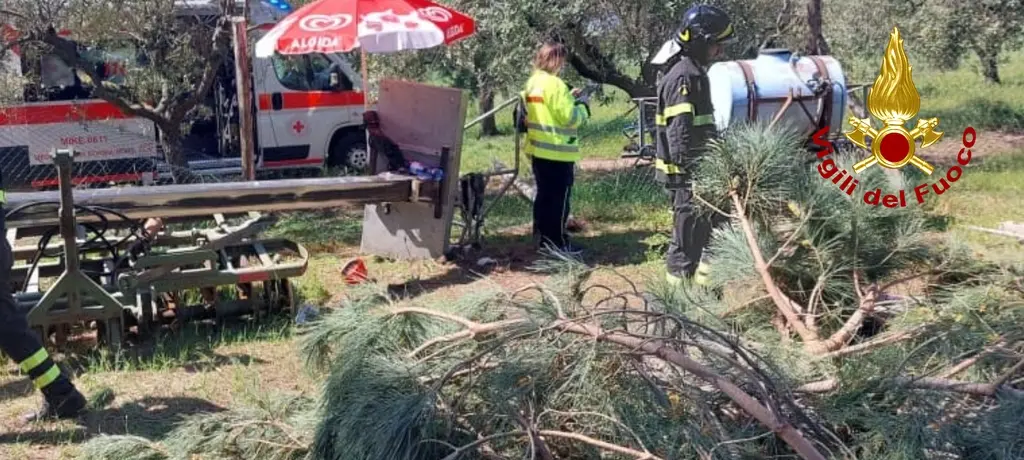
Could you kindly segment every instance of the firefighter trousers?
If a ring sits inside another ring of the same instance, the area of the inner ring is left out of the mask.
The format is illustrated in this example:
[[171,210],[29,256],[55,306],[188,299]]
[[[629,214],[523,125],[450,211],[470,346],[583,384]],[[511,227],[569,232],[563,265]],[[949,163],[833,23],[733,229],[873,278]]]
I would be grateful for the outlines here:
[[74,387],[45,350],[38,335],[31,330],[24,312],[19,312],[11,290],[10,278],[13,261],[12,249],[6,238],[5,217],[6,211],[0,205],[0,270],[0,350],[18,364],[20,369],[48,399],[57,398],[73,391]]
[[561,249],[567,248],[569,242],[566,230],[566,224],[570,210],[570,204],[571,192],[574,181],[575,163],[550,160],[532,157],[532,167],[536,184],[536,193],[533,210],[534,226],[534,235],[540,238],[540,242],[549,244]]
[[700,263],[704,251],[710,239],[713,226],[720,221],[717,217],[699,213],[694,207],[693,200],[692,186],[688,183],[679,188],[669,190],[672,196],[673,221],[672,238],[666,256],[666,264],[668,275],[679,278],[690,278],[694,276]]

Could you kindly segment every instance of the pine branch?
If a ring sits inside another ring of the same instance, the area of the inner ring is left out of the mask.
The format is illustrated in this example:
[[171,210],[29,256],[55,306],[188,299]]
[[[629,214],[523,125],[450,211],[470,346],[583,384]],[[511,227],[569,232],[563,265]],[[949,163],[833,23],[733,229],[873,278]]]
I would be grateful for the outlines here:
[[725,318],[761,301],[766,300],[772,297],[769,295],[764,295],[749,300],[739,305],[732,307],[718,315],[721,318]]
[[521,415],[517,416],[517,423],[529,434],[531,446],[531,451],[533,455],[539,454],[541,460],[554,460],[554,457],[547,444],[536,428],[535,424]]
[[784,316],[790,327],[798,334],[808,347],[820,341],[818,334],[811,330],[801,321],[792,305],[793,301],[781,291],[778,285],[774,280],[762,253],[751,223],[737,193],[733,190],[729,192],[734,207],[736,217],[740,224],[755,262],[755,268],[780,313]]
[[[824,456],[793,426],[775,416],[772,411],[752,397],[738,386],[709,368],[693,360],[674,348],[665,346],[662,341],[648,340],[621,331],[607,331],[595,325],[578,324],[577,321],[593,319],[594,315],[588,317],[556,321],[546,328],[563,332],[568,332],[590,337],[596,340],[619,345],[654,356],[679,367],[710,383],[745,411],[776,434],[805,459],[824,460]],[[479,323],[457,316],[429,309],[409,307],[389,310],[388,314],[423,314],[445,319],[463,325],[469,329],[496,331],[525,323],[526,320],[509,320],[492,323]]]
[[1008,370],[995,381],[991,383],[993,390],[1001,386],[1009,380],[1017,373],[1024,369],[1024,359],[1022,359],[1010,369]]
[[790,235],[783,244],[779,247],[774,255],[770,259],[765,262],[765,267],[770,268],[777,259],[785,253],[785,252],[799,235],[799,233],[808,222],[813,213],[809,211],[803,214],[804,215],[797,227],[792,230]]
[[951,378],[965,371],[1006,344],[1006,341],[1000,341],[991,347],[987,347],[972,357],[965,359],[947,370],[939,374],[937,378]]
[[701,364],[696,362],[677,350],[663,346],[659,343],[644,340],[619,332],[607,332],[592,326],[563,322],[558,328],[565,331],[591,336],[598,340],[605,341],[644,351],[675,365],[714,385],[735,403],[781,438],[805,459],[826,459],[793,425],[778,419],[772,412],[733,383]]
[[859,282],[859,273],[854,271],[853,276],[854,288],[858,298],[858,308],[847,320],[839,330],[832,334],[829,338],[812,348],[820,353],[833,352],[841,349],[846,346],[853,337],[861,328],[865,320],[874,310],[877,304],[878,291],[876,287],[871,287],[866,295],[862,290]]
[[927,326],[919,326],[912,329],[888,334],[881,336],[869,341],[856,345],[842,348],[819,356],[818,359],[829,359],[842,357],[866,352],[897,343],[915,338],[919,336],[927,330]]
[[514,431],[502,433],[494,434],[482,437],[470,443],[457,448],[454,452],[453,452],[441,460],[457,460],[466,454],[483,445],[495,440],[509,437],[524,436],[528,434],[524,431]]
[[540,430],[538,433],[542,436],[567,438],[586,443],[605,450],[633,456],[637,460],[664,460],[646,451],[640,451],[609,443],[577,433],[548,430]]
[[[932,390],[964,394],[973,396],[990,397],[1002,392],[1010,396],[1018,398],[1024,398],[1024,390],[1001,384],[966,382],[957,380],[931,377],[914,378],[908,377],[897,377],[894,381],[896,385],[910,389]],[[838,378],[829,378],[818,381],[806,383],[796,388],[794,392],[803,393],[827,393],[837,389],[841,386]]]

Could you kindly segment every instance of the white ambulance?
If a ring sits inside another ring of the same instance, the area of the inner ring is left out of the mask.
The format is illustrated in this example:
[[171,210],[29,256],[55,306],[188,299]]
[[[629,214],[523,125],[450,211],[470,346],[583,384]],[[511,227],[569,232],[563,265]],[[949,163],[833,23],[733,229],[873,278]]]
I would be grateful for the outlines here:
[[[0,59],[0,84],[28,73],[39,76],[35,84],[26,84],[17,101],[0,100],[0,174],[7,189],[46,188],[56,186],[56,173],[48,157],[51,149],[72,147],[78,152],[75,183],[93,184],[132,182],[148,183],[170,178],[170,168],[162,161],[155,124],[143,118],[127,116],[110,103],[95,98],[76,72],[55,56],[25,58],[16,46]],[[362,123],[364,96],[361,79],[347,54],[251,57],[256,133],[248,133],[256,142],[256,170],[259,175],[270,171],[291,170],[319,171],[326,167],[343,166],[360,171],[367,169],[369,162]],[[205,115],[191,118],[192,125],[184,145],[190,169],[211,174],[234,174],[241,170],[238,115],[234,64],[229,59],[203,104],[208,110],[196,111]],[[250,44],[291,11],[291,7],[281,0],[249,0]],[[133,48],[88,50],[90,58],[102,66],[105,79],[117,83],[123,80],[125,64],[137,58]],[[178,15],[184,20],[209,20],[221,14],[218,0],[178,0]],[[18,32],[5,25],[0,37],[11,43]],[[73,33],[61,32],[73,40]]]

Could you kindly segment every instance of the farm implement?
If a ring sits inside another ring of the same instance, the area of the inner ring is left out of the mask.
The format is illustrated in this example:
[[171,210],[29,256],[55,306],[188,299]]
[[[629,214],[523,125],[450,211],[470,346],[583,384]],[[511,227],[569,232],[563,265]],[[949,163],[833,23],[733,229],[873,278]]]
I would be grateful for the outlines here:
[[[281,312],[294,312],[295,298],[291,280],[305,273],[310,255],[302,245],[286,239],[258,237],[273,225],[275,218],[256,211],[317,209],[373,203],[437,201],[437,195],[426,197],[438,184],[396,175],[290,180],[74,190],[72,171],[75,166],[72,151],[63,150],[53,153],[59,180],[59,191],[9,194],[7,213],[7,236],[15,261],[9,280],[18,305],[43,341],[61,346],[74,331],[90,325],[96,329],[98,341],[115,349],[122,345],[128,333],[146,336],[159,327],[197,319],[220,320],[230,316],[249,315],[259,318]],[[208,228],[147,233],[143,221],[157,217],[170,222],[209,221]]]

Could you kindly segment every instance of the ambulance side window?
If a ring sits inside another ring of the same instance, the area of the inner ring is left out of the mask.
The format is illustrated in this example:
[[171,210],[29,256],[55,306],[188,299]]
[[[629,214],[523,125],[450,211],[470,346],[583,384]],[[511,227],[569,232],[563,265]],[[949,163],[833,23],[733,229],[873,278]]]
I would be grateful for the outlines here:
[[[272,63],[277,79],[285,88],[295,91],[332,91],[330,84],[331,62],[327,57],[321,54],[301,55],[283,55],[275,54],[272,58]],[[352,82],[342,74],[342,80],[340,84],[342,90],[351,90],[353,86]]]

